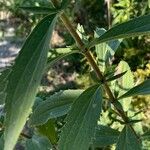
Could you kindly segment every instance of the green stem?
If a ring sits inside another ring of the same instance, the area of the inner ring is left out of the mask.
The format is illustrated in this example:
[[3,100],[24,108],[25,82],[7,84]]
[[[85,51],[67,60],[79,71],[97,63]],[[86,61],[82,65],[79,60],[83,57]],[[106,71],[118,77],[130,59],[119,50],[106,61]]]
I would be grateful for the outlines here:
[[[103,85],[108,96],[110,100],[110,101],[118,112],[126,124],[127,122],[128,124],[129,119],[126,115],[124,111],[121,108],[120,110],[116,104],[117,99],[115,98],[106,81],[105,78],[99,68],[95,61],[95,59],[94,59],[92,54],[91,53],[88,49],[85,49],[85,46],[81,39],[77,33],[74,27],[68,18],[63,12],[60,16],[60,18],[69,32],[72,36],[76,42],[77,45],[79,49],[83,52],[91,67],[92,67],[96,74],[98,78],[102,81],[103,81]],[[53,3],[56,8],[57,6],[58,8],[59,4],[58,0],[52,0]],[[129,126],[133,131],[137,138],[139,139],[139,138],[132,126],[129,123]]]

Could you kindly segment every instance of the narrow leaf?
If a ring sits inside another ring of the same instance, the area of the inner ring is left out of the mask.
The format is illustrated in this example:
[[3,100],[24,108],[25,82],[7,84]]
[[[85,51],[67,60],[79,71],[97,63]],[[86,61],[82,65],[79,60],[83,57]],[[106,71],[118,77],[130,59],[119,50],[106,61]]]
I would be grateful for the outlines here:
[[[112,57],[113,57],[121,42],[121,40],[113,40],[108,42],[102,43],[101,43],[95,46],[96,53],[98,58],[99,63],[101,67],[101,69],[104,73],[105,70],[105,66],[106,68],[109,63],[110,59],[112,59]],[[106,30],[103,28],[97,28],[95,32],[95,38],[99,38],[100,37],[104,34],[105,34]]]
[[[107,49],[107,44],[106,43],[102,43],[95,46],[95,48],[96,53],[98,60],[98,61],[100,68],[102,71],[103,73],[105,70],[105,66],[106,68],[105,64]],[[99,29],[98,27],[97,30],[95,32],[95,38],[99,38],[100,36],[106,32],[106,30],[102,28]]]
[[83,91],[81,90],[64,90],[66,91],[61,91],[51,96],[44,101],[40,103],[34,111],[31,117],[30,122],[33,125],[40,125],[45,123],[50,119],[59,117],[64,115],[68,113],[73,102]]
[[47,70],[54,65],[54,64],[63,59],[70,55],[74,54],[75,53],[79,53],[79,51],[70,51],[70,52],[62,54],[53,58],[49,58],[47,63],[46,70]]
[[133,96],[142,95],[149,95],[150,93],[150,79],[147,80],[140,84],[131,89],[127,92],[118,98],[119,99],[120,99]]
[[6,88],[8,83],[7,78],[8,80],[8,76],[11,70],[12,69],[8,69],[4,70],[2,73],[1,71],[0,78],[0,104],[4,104],[6,96]]
[[141,144],[139,140],[137,138],[134,133],[127,124],[123,129],[119,137],[119,139],[117,143],[116,150],[141,150]]
[[0,82],[5,81],[3,80],[7,80],[7,78],[11,70],[12,69],[8,68],[6,69],[1,72],[0,73]]
[[59,149],[62,150],[88,150],[89,146],[91,145],[92,139],[94,137],[95,129],[96,125],[97,127],[97,120],[99,119],[102,105],[102,90],[101,86],[95,85],[97,86],[93,86],[84,91],[76,100],[72,106],[72,108],[70,112],[65,121],[66,121],[66,123],[63,128],[62,131],[58,145]]
[[0,138],[0,150],[3,150],[4,148],[4,138],[3,134]]
[[51,15],[53,16],[48,16],[43,19],[35,28],[28,38],[27,39],[17,58],[15,63],[9,76],[9,80],[8,85],[6,91],[7,91],[6,102],[6,109],[5,129],[4,140],[5,138],[4,150],[12,150],[14,147],[16,143],[20,133],[26,121],[26,120],[30,113],[34,102],[38,86],[39,86],[42,76],[44,68],[46,63],[48,50],[49,48],[49,42],[51,38],[54,25],[56,21],[56,15]]
[[89,44],[87,47],[92,47],[100,43],[116,39],[126,38],[133,37],[141,35],[145,35],[150,33],[150,15],[144,15],[146,16],[142,16],[129,21],[116,26],[112,28],[105,33],[100,37],[94,40],[90,43]]
[[[118,89],[118,96],[121,96],[122,95],[132,88],[133,88],[134,84],[134,77],[127,62],[124,61],[120,61],[120,62],[117,67],[117,71],[116,72],[117,74],[120,73],[127,71],[125,75],[120,78],[117,78],[119,79],[115,81],[115,85]],[[122,99],[120,102],[122,105],[124,110],[127,111],[129,109],[131,102],[132,99],[130,98],[126,99]]]
[[142,136],[141,135],[142,139],[150,140],[150,131],[145,132]]
[[44,7],[20,7],[21,9],[26,11],[27,12],[28,12],[36,14],[50,14],[48,15],[58,13],[59,10],[54,8]]
[[53,54],[59,55],[57,54],[66,54],[70,52],[80,53],[82,53],[78,50],[73,49],[70,45],[70,47],[58,48],[53,49],[49,51],[51,56]]
[[121,77],[126,74],[127,71],[125,71],[123,72],[118,74],[114,76],[107,79],[105,80],[108,82],[115,80]]
[[111,145],[117,142],[120,132],[111,128],[107,126],[100,125],[96,128],[96,132],[95,137],[93,141],[93,146],[96,147],[103,147]]

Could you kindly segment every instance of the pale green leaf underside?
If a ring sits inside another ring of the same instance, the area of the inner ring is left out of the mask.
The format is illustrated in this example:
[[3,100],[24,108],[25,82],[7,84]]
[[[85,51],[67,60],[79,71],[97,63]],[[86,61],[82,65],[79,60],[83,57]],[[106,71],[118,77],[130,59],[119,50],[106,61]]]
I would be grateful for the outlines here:
[[[113,58],[111,57],[113,57],[121,42],[121,40],[113,40],[108,42],[102,43],[101,43],[95,46],[95,48],[98,59],[101,69],[104,73],[105,69],[109,63],[109,60]],[[103,28],[97,28],[95,32],[95,38],[99,38],[100,37],[104,34],[105,34],[106,30]]]
[[102,35],[101,37],[94,40],[90,43],[89,43],[87,47],[92,47],[100,43],[116,39],[126,38],[133,37],[137,36],[142,35],[150,34],[150,15],[145,15],[147,16],[142,16],[129,21],[116,26],[112,28]]
[[74,100],[79,97],[79,95],[84,91],[82,90],[64,90],[66,91],[61,91],[51,96],[44,101],[40,103],[36,109],[34,111],[31,117],[31,119],[30,121],[32,125],[38,125],[46,123],[49,119],[56,118],[64,115],[67,114],[70,109],[71,106]]
[[8,85],[6,91],[7,91],[6,104],[5,108],[6,110],[5,128],[4,139],[5,139],[4,150],[12,150],[16,143],[20,133],[25,123],[27,118],[31,111],[32,106],[34,102],[38,86],[39,86],[43,72],[47,59],[47,54],[49,49],[49,45],[50,39],[52,35],[53,28],[56,21],[56,15],[52,15],[46,17],[38,24],[30,35],[27,39],[16,60],[11,72],[9,76],[9,80]]
[[95,128],[97,125],[97,121],[100,115],[102,104],[102,90],[101,85],[99,88],[99,85],[95,85],[97,86],[93,86],[84,91],[76,100],[72,106],[71,110],[66,119],[66,123],[63,128],[61,133],[59,142],[58,144],[59,150],[88,150],[88,149],[91,144],[93,136],[94,136]]
[[113,144],[117,142],[120,132],[111,128],[108,126],[99,125],[96,129],[96,133],[93,141],[93,146],[96,147],[105,147]]
[[[120,61],[120,62],[117,67],[117,74],[120,73],[125,72],[123,71],[127,71],[126,74],[114,82],[116,82],[116,85],[114,85],[118,87],[118,97],[122,95],[128,91],[132,88],[133,88],[134,84],[134,77],[129,66],[127,62],[123,61]],[[131,101],[131,98],[125,98],[120,101],[122,105],[124,110],[127,111],[129,109]]]
[[120,135],[119,139],[117,143],[116,150],[141,150],[141,144],[139,140],[137,138],[134,133],[128,125],[126,125],[123,129]]
[[120,99],[132,96],[143,95],[150,95],[150,79],[147,80],[140,84],[131,89],[127,92],[118,98],[119,99]]

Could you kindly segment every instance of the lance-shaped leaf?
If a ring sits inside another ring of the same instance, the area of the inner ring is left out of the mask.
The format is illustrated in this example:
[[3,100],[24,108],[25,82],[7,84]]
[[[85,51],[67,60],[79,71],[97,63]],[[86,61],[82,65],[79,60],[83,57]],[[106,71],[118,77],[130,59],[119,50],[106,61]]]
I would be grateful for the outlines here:
[[[107,42],[98,44],[95,48],[96,52],[99,62],[100,66],[101,66],[101,70],[104,72],[105,71],[105,67],[109,64],[109,60],[113,58],[111,57],[113,57],[121,42],[121,40],[114,40]],[[105,34],[106,30],[103,28],[97,28],[97,30],[95,32],[95,38],[99,38],[100,37],[104,34]]]
[[132,129],[131,131],[131,129],[127,124],[123,129],[119,137],[119,139],[117,143],[116,150],[141,150],[141,143],[139,139],[138,140],[136,136],[133,131]]
[[87,47],[92,47],[100,43],[116,39],[126,38],[133,37],[137,36],[142,35],[150,34],[150,15],[144,15],[146,16],[142,16],[129,21],[116,26],[112,28],[105,33],[100,37],[94,40],[90,43],[89,44]]
[[95,147],[103,147],[111,145],[117,142],[118,138],[120,134],[120,132],[107,126],[99,125],[96,129],[95,138],[94,136],[93,145]]
[[47,60],[47,55],[49,48],[49,44],[52,34],[53,28],[55,24],[56,20],[56,15],[51,15],[53,16],[48,16],[43,19],[35,28],[28,38],[27,39],[17,58],[16,59],[15,63],[9,76],[9,80],[8,85],[6,91],[7,91],[6,102],[6,108],[5,129],[4,140],[5,138],[4,150],[12,150],[14,147],[16,143],[20,133],[25,123],[27,118],[31,111],[34,102],[38,87],[40,83],[45,65]]
[[120,99],[133,96],[142,95],[150,95],[150,79],[147,80],[140,84],[131,89],[127,92],[118,98],[119,99]]
[[[114,87],[118,89],[117,93],[118,91],[118,96],[121,96],[122,95],[132,88],[133,88],[134,84],[134,77],[132,73],[128,64],[124,61],[120,61],[119,65],[117,67],[117,74],[120,73],[127,71],[125,75],[120,78],[117,79],[119,80],[114,81],[116,87]],[[120,101],[122,105],[124,110],[127,111],[129,109],[130,105],[132,99],[130,98],[125,99],[127,98],[123,99]]]
[[124,72],[117,74],[107,79],[106,77],[106,81],[109,82],[117,79],[122,77],[122,76],[126,74],[127,71],[124,71]]
[[1,71],[0,78],[0,104],[4,104],[6,96],[6,92],[5,92],[7,85],[8,81],[7,81],[9,73],[10,73],[11,69],[8,69],[4,70],[2,73]]
[[[105,63],[105,59],[107,51],[107,44],[106,43],[103,43],[96,45],[95,48],[96,53],[100,67],[102,68],[100,68],[104,73],[105,69],[105,66],[106,68]],[[100,36],[106,32],[106,30],[102,28],[99,29],[98,27],[97,30],[95,32],[95,38],[99,38]]]
[[94,137],[95,129],[96,125],[97,127],[97,120],[99,119],[102,105],[102,90],[101,85],[99,88],[99,85],[94,85],[96,86],[93,86],[84,91],[76,100],[72,106],[72,108],[65,121],[66,121],[66,123],[63,128],[60,136],[59,145],[58,143],[59,150],[88,150],[89,146],[91,145],[92,139]]
[[46,67],[46,71],[56,63],[61,60],[69,56],[70,55],[77,53],[79,53],[79,51],[77,50],[72,50],[71,52],[71,50],[66,53],[64,52],[63,54],[63,48],[60,48],[62,51],[61,55],[55,57],[51,57],[51,55],[48,59],[47,66]]
[[24,7],[23,6],[21,7],[20,8],[20,9],[25,10],[27,12],[33,13],[36,14],[50,14],[48,15],[57,13],[60,11],[58,9],[46,7],[26,7],[28,6]]
[[11,70],[12,69],[8,68],[6,69],[1,72],[0,73],[0,83],[6,80],[7,80],[9,74]]
[[4,138],[3,134],[0,138],[0,150],[3,150],[4,148]]
[[150,131],[148,131],[144,133],[141,137],[143,139],[150,140]]
[[81,90],[64,90],[66,91],[61,91],[51,96],[44,101],[40,103],[34,111],[30,119],[31,124],[34,125],[40,125],[45,123],[50,119],[59,117],[64,115],[68,113],[73,102],[83,91]]

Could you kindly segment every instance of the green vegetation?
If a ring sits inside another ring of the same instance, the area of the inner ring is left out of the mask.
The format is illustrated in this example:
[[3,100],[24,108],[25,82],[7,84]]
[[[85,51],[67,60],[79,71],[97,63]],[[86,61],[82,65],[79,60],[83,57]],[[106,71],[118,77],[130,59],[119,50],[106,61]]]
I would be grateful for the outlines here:
[[[123,1],[119,0],[115,2],[99,0],[101,1],[93,0],[93,2],[88,0],[72,1],[68,0],[32,1],[15,1],[11,0],[0,4],[2,9],[11,13],[10,17],[15,17],[26,22],[23,26],[20,25],[23,30],[20,35],[16,34],[16,36],[25,35],[31,31],[14,62],[11,66],[6,68],[1,72],[0,77],[0,150],[9,150],[18,149],[17,145],[26,150],[46,150],[50,149],[57,150],[123,150],[149,150],[150,140],[150,125],[149,116],[150,104],[149,100],[150,90],[150,72],[149,49],[150,19],[149,11],[150,1],[128,0]],[[67,82],[62,86],[60,81],[55,87],[57,75],[57,64],[61,65],[61,72],[64,76],[69,73],[76,75],[71,86]],[[54,31],[60,32],[63,42],[59,45],[53,45],[52,40]],[[52,84],[51,79],[54,83],[53,88],[47,92],[43,90],[46,79],[47,88]],[[68,66],[65,68],[62,67],[64,65]]]

